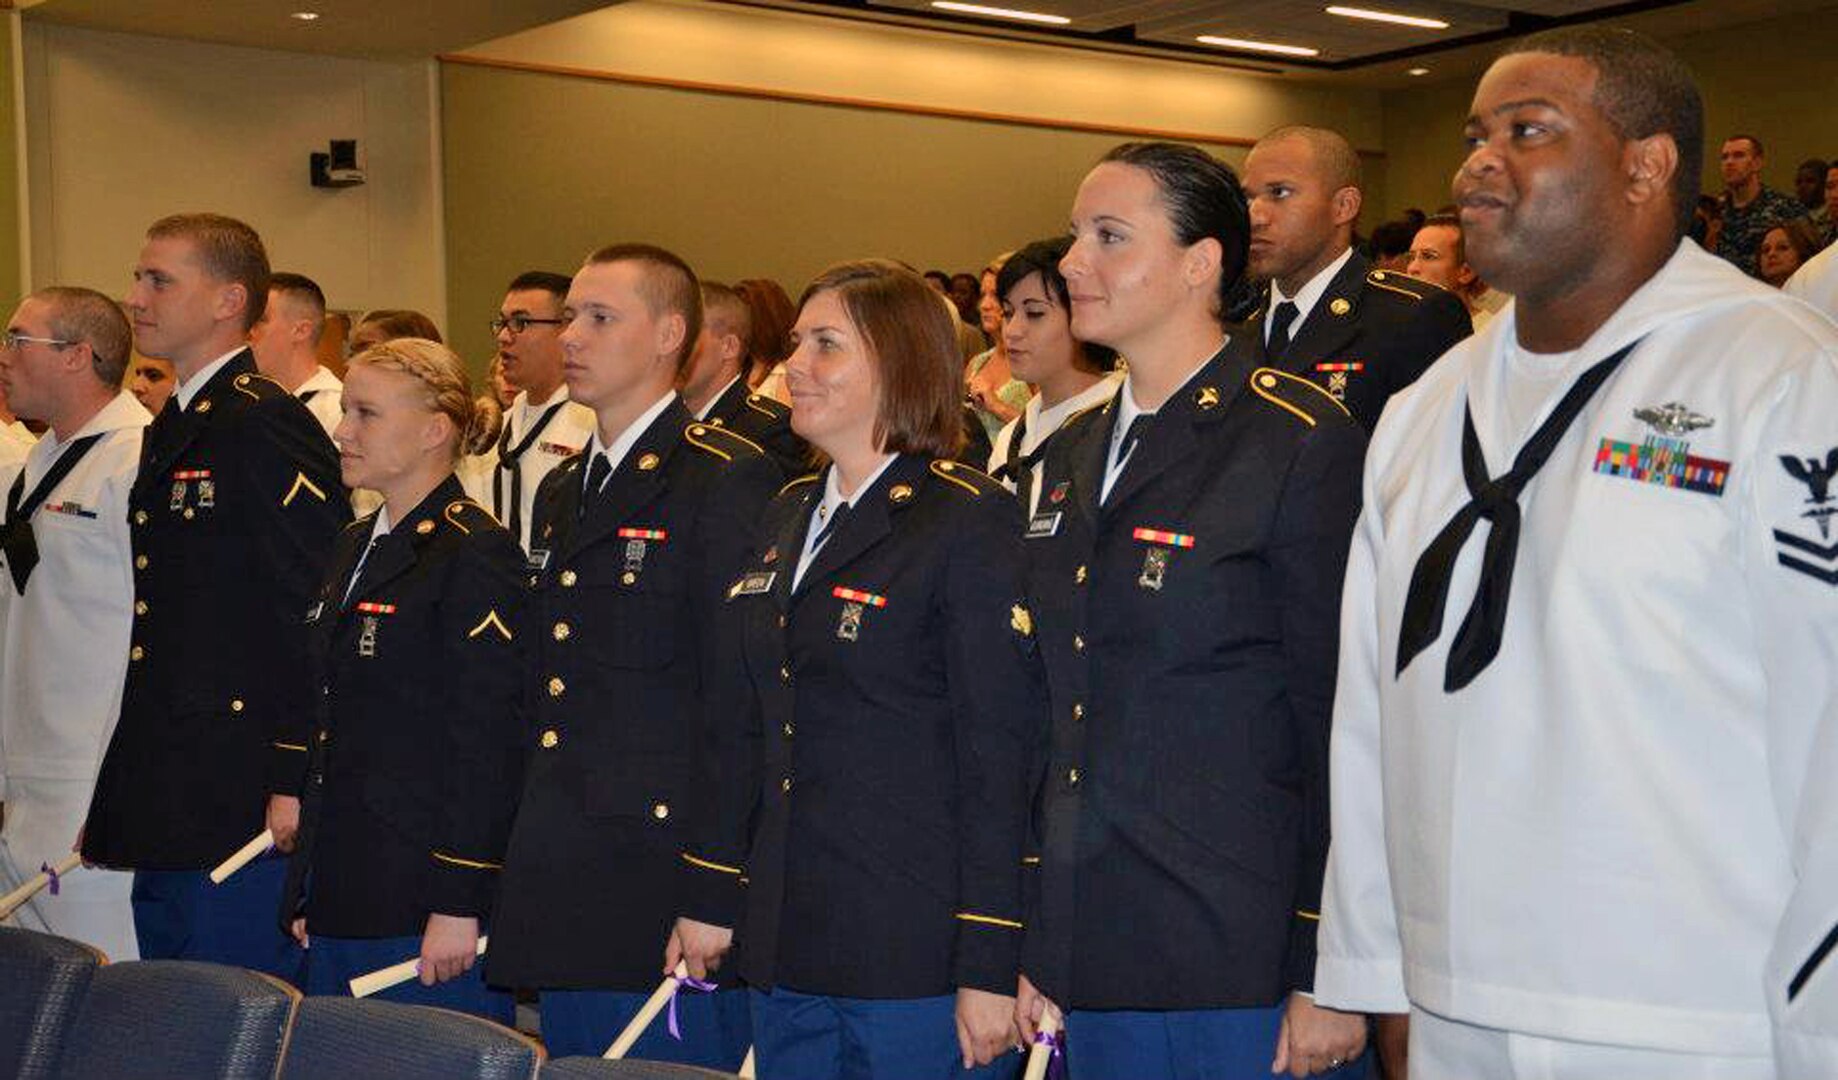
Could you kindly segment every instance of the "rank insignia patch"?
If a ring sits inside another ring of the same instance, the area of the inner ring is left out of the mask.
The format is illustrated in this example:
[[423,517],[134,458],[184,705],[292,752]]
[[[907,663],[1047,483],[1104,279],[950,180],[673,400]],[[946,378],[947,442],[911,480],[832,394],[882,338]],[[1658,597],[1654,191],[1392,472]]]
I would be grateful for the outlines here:
[[1806,486],[1808,492],[1807,509],[1798,516],[1815,522],[1820,533],[1819,542],[1782,529],[1772,530],[1777,544],[1777,558],[1780,566],[1834,586],[1838,586],[1838,543],[1831,542],[1831,518],[1838,513],[1838,498],[1831,493],[1832,480],[1838,475],[1838,448],[1831,448],[1822,460],[1816,456],[1803,459],[1792,455],[1781,455],[1779,460],[1788,474]]

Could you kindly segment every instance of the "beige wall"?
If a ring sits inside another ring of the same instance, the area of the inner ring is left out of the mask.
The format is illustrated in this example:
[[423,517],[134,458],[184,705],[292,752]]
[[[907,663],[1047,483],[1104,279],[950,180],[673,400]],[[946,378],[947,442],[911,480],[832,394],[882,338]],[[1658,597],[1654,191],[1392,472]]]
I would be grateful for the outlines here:
[[[445,300],[432,63],[384,63],[96,32],[27,21],[26,31],[32,281],[88,285],[118,296],[125,291],[146,226],[159,217],[177,211],[214,210],[246,219],[263,234],[274,266],[305,273],[319,281],[335,308],[416,307],[444,322]],[[315,189],[308,184],[308,154],[333,138],[358,138],[371,177],[365,186],[342,190]]]
[[[1828,10],[1669,40],[1668,44],[1691,66],[1698,79],[1706,110],[1707,144],[1703,172],[1705,191],[1715,193],[1723,189],[1715,153],[1724,137],[1739,130],[1762,138],[1767,154],[1766,184],[1791,191],[1796,164],[1808,157],[1838,158],[1838,111],[1831,103],[1838,67],[1832,46],[1837,11]],[[1449,182],[1463,155],[1459,137],[1477,77],[1386,93],[1383,108],[1384,146],[1387,152],[1387,217],[1413,205],[1429,210],[1449,200]]]
[[[793,292],[830,262],[865,255],[891,255],[923,268],[974,269],[1004,248],[1061,231],[1076,183],[1098,156],[1128,136],[1049,125],[1117,126],[1238,141],[1286,122],[1331,123],[1364,148],[1376,148],[1382,125],[1377,96],[1183,64],[1005,43],[736,7],[637,0],[468,51],[466,56],[616,74],[622,78],[719,85],[767,94],[838,98],[918,110],[847,106],[451,63],[442,66],[449,288],[458,344],[476,361],[491,349],[486,323],[511,275],[534,266],[570,272],[590,248],[613,240],[646,239],[675,249],[711,278],[773,277]],[[1014,125],[964,115],[996,113],[1038,121]],[[1236,165],[1243,148],[1214,144],[1211,148]],[[1382,161],[1368,168],[1382,190]]]
[[15,12],[0,13],[0,302],[9,303],[23,291],[20,271],[23,238],[19,211],[19,135],[17,122],[19,99],[15,91],[19,65],[15,61],[21,20]]

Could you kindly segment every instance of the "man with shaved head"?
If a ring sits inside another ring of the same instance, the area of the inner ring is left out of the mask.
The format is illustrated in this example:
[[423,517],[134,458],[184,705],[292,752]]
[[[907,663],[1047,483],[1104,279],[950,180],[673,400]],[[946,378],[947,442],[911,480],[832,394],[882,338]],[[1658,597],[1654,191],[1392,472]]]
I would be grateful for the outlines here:
[[1260,139],[1247,158],[1243,177],[1251,221],[1249,275],[1269,283],[1266,300],[1232,344],[1246,361],[1309,378],[1340,403],[1370,432],[1388,397],[1412,382],[1441,353],[1471,332],[1466,306],[1454,295],[1398,272],[1374,269],[1352,248],[1352,232],[1363,202],[1360,156],[1342,135],[1323,128],[1287,125]]
[[1704,107],[1689,69],[1654,41],[1597,25],[1551,30],[1516,43],[1479,80],[1463,136],[1470,152],[1453,179],[1469,261],[1513,299],[1482,333],[1456,346],[1391,405],[1365,460],[1363,512],[1348,555],[1330,759],[1332,828],[1314,989],[1324,1007],[1409,1016],[1409,1076],[1469,1080],[1797,1080],[1838,1075],[1838,601],[1838,327],[1684,239],[1698,203]]

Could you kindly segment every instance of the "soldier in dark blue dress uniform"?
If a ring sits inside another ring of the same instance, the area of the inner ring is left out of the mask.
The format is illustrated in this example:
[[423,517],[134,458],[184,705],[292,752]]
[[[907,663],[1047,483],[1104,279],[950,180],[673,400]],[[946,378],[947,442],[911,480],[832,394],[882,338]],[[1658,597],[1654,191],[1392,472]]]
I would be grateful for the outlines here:
[[[782,473],[761,447],[731,430],[695,421],[673,389],[695,337],[702,309],[694,273],[675,254],[642,245],[616,245],[595,253],[572,281],[562,339],[570,399],[594,410],[598,427],[584,451],[546,477],[535,502],[530,574],[534,582],[536,671],[527,781],[507,860],[488,969],[493,982],[539,990],[543,1039],[554,1056],[602,1054],[677,960],[664,951],[682,904],[681,855],[690,822],[709,793],[702,708],[716,681],[738,677],[732,665],[711,660],[711,640],[727,616],[720,603]],[[734,1070],[750,1044],[746,994],[726,979],[713,993],[679,992],[676,1039],[665,1022],[654,1023],[631,1049],[630,1056]]]
[[344,386],[344,416],[337,430],[344,484],[381,493],[382,507],[343,530],[317,597],[305,613],[315,690],[302,821],[281,908],[282,921],[307,949],[306,988],[312,994],[347,995],[351,978],[415,956],[420,960],[420,979],[380,993],[387,999],[459,1009],[510,1023],[513,1003],[509,993],[487,991],[474,960],[492,902],[517,795],[521,751],[520,700],[526,681],[523,556],[509,533],[484,509],[466,498],[453,469],[480,418],[462,363],[443,344],[402,337],[354,356]]
[[150,229],[127,301],[140,352],[172,361],[180,383],[145,434],[138,476],[129,498],[136,611],[120,716],[102,764],[84,831],[82,852],[88,862],[134,870],[133,906],[141,957],[225,962],[295,979],[300,961],[299,949],[274,923],[286,860],[270,854],[213,887],[206,872],[267,827],[283,851],[292,845],[316,689],[301,662],[307,634],[303,620],[337,533],[351,516],[332,444],[305,405],[256,370],[245,336],[265,305],[270,271],[261,239],[247,224],[214,214],[188,214],[163,219]]
[[1154,143],[1119,146],[1084,179],[1073,209],[1074,244],[1063,260],[1076,338],[1111,346],[1130,359],[1125,384],[1108,404],[1069,420],[1047,452],[1041,499],[1024,532],[1051,696],[1052,737],[1039,821],[1042,845],[1029,913],[1019,1020],[1030,1036],[1048,998],[1066,1012],[1066,1058],[1075,1079],[1205,1077],[1244,1080],[1280,1069],[1298,1077],[1334,1071],[1361,1054],[1365,1020],[1312,1005],[1313,943],[1327,848],[1327,756],[1342,572],[1358,505],[1364,434],[1337,401],[1305,379],[1237,361],[1228,350],[1221,314],[1243,275],[1248,227],[1245,199],[1229,168],[1193,148]]
[[719,955],[734,927],[741,971],[751,985],[758,1074],[768,1080],[933,1080],[1011,1075],[1020,1065],[1012,1008],[1020,946],[1024,836],[1045,712],[1032,615],[1023,601],[1019,505],[998,481],[952,460],[960,437],[961,369],[948,316],[920,276],[887,262],[844,263],[819,277],[804,298],[788,367],[795,428],[828,458],[824,470],[787,486],[767,512],[753,560],[730,582],[724,616],[736,635],[731,659],[747,676],[738,699],[710,703],[728,729],[720,734],[719,813],[683,861],[693,888],[676,943],[697,964]]

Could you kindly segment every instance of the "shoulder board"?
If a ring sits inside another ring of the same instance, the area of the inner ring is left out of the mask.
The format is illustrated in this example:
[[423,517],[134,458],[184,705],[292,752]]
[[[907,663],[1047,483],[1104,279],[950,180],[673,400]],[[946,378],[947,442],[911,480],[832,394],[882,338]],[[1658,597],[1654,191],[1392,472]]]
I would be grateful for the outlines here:
[[775,420],[781,418],[790,412],[789,408],[775,399],[755,393],[751,393],[746,397],[745,402],[747,406]]
[[778,492],[776,496],[781,497],[799,487],[815,482],[819,477],[820,473],[811,473],[794,479],[785,484]]
[[243,373],[235,377],[232,382],[233,389],[257,401],[292,396],[275,381],[264,375],[257,373]]
[[684,433],[685,441],[698,449],[727,461],[732,461],[735,456],[766,453],[761,446],[725,427],[697,422],[686,426]]
[[496,518],[482,506],[467,497],[448,503],[443,512],[443,517],[446,522],[464,534],[469,534],[477,530],[490,528],[497,525]]
[[933,474],[975,496],[997,492],[1010,494],[1002,483],[986,473],[960,462],[940,459],[931,462],[930,469]]
[[1366,275],[1366,285],[1408,298],[1413,301],[1423,301],[1445,291],[1441,286],[1393,271],[1373,270]]
[[1337,412],[1343,416],[1350,415],[1344,405],[1310,380],[1271,368],[1265,367],[1252,372],[1249,382],[1251,389],[1262,399],[1294,416],[1312,429],[1318,422],[1318,417],[1329,412]]

